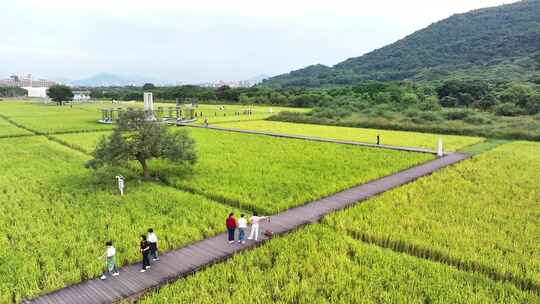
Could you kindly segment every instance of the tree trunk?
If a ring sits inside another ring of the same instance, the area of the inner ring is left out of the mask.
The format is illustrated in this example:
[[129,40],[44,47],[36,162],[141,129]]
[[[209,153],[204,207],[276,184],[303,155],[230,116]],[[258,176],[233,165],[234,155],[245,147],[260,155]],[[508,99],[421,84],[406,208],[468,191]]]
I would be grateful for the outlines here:
[[145,159],[141,159],[137,160],[139,161],[142,167],[143,171],[143,175],[145,179],[150,179],[150,172],[147,164]]

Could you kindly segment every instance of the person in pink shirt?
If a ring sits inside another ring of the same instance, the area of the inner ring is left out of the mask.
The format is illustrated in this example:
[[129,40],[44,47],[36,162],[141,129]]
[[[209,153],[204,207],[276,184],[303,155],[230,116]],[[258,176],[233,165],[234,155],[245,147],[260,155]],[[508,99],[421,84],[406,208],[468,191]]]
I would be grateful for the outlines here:
[[258,240],[259,232],[259,223],[263,220],[269,218],[266,216],[258,216],[257,212],[256,211],[250,219],[251,225],[252,225],[251,228],[250,237],[249,235],[248,240],[252,240],[253,238],[256,242]]

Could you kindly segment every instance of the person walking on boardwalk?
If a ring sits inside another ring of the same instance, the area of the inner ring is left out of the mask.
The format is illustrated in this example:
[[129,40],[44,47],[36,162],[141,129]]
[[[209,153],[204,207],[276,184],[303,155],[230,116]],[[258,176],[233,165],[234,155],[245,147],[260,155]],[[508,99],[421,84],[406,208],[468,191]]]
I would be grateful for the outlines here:
[[150,254],[152,258],[153,261],[157,261],[159,260],[158,253],[158,248],[157,244],[158,240],[157,236],[154,231],[153,228],[149,228],[151,229],[148,229],[148,234],[147,239],[150,245]]
[[140,250],[142,254],[142,268],[139,272],[144,272],[148,269],[150,268],[150,262],[149,258],[150,246],[149,241],[148,243],[147,238],[145,235],[141,235],[140,248]]
[[256,241],[258,240],[259,232],[259,225],[260,221],[269,218],[266,216],[258,216],[257,212],[256,211],[250,219],[251,225],[252,223],[250,235],[248,239],[250,240],[254,239]]
[[230,213],[227,219],[226,220],[226,225],[228,233],[228,239],[229,243],[233,243],[235,238],[235,230],[237,226],[236,220],[234,217],[234,213]]
[[243,214],[242,213],[240,217],[238,220],[238,227],[239,233],[238,242],[244,244],[245,242],[245,231],[247,228],[247,221]]
[[113,245],[112,241],[107,241],[106,244],[106,250],[102,256],[101,255],[100,259],[106,259],[106,268],[104,272],[101,277],[102,281],[106,279],[106,274],[114,276],[118,276],[119,274],[118,270],[116,266],[115,259],[116,251]]

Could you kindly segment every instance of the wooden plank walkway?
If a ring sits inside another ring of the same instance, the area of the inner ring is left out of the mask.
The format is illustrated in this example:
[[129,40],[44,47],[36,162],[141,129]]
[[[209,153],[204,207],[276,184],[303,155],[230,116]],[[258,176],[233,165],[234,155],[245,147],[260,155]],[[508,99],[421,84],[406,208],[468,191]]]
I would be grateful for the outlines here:
[[[380,145],[358,141],[340,140],[327,138],[323,138],[311,136],[307,136],[261,131],[248,130],[232,128],[228,128],[215,126],[209,126],[207,127],[200,125],[181,123],[177,123],[176,126],[184,126],[222,131],[241,133],[248,134],[272,136],[272,137],[285,138],[297,139],[321,142],[359,146],[386,149],[400,151],[423,153],[436,154],[438,153],[434,150],[424,148],[410,147],[387,145],[380,144]],[[434,145],[436,144],[434,141]]]
[[[243,245],[236,243],[232,245],[228,244],[226,233],[221,234],[199,241],[185,247],[162,254],[159,262],[152,263],[151,269],[144,273],[140,273],[140,264],[129,265],[120,269],[120,277],[110,277],[103,281],[98,278],[82,282],[24,302],[45,304],[62,303],[88,304],[93,303],[112,303],[131,296],[139,295],[148,290],[194,273],[204,267],[221,261],[245,250],[253,248],[266,241],[267,237],[263,237],[258,241],[249,241]],[[304,225],[318,221],[324,215],[350,206],[381,193],[408,183],[442,168],[461,161],[470,156],[466,154],[452,153],[445,156],[411,168],[335,194],[307,204],[287,210],[271,217],[270,221],[261,224],[261,233],[266,229],[270,229],[277,235],[292,231]]]

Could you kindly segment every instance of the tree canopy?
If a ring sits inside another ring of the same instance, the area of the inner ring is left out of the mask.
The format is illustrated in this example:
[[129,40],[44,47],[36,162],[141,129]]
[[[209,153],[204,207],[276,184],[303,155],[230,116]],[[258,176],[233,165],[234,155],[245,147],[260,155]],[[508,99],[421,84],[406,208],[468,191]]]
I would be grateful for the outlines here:
[[121,116],[116,127],[110,137],[103,137],[92,154],[93,159],[87,162],[87,167],[96,168],[107,165],[120,166],[125,166],[131,161],[136,161],[141,165],[144,178],[150,178],[149,160],[156,158],[163,158],[179,164],[192,165],[196,163],[197,157],[195,150],[195,142],[184,129],[177,132],[171,132],[166,125],[159,123],[146,121],[144,111],[128,111]]
[[51,98],[54,101],[61,105],[66,101],[72,100],[74,96],[74,95],[70,87],[63,85],[54,85],[47,89],[47,96]]

